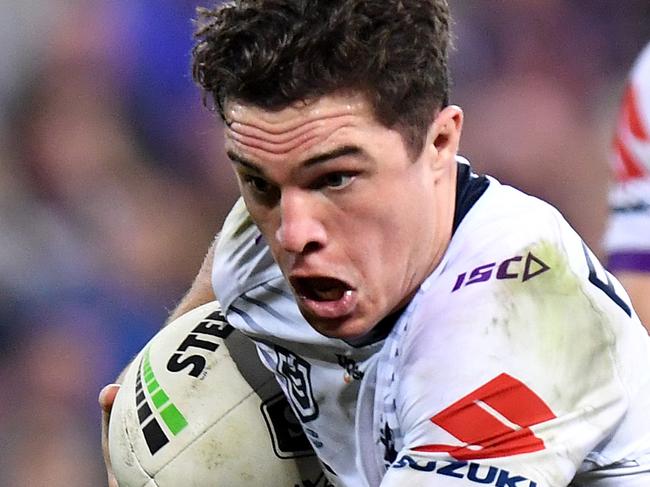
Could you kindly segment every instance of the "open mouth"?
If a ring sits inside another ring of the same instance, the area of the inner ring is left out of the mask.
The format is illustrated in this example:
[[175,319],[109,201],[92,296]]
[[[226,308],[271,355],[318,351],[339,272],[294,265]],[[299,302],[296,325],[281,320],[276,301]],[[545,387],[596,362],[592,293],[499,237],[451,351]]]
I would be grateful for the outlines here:
[[352,288],[346,283],[338,279],[326,277],[313,277],[309,278],[294,278],[291,282],[296,292],[301,298],[319,302],[337,301],[343,298]]
[[291,284],[298,300],[301,311],[312,325],[318,321],[321,327],[324,320],[329,321],[333,320],[340,324],[341,320],[345,321],[355,313],[360,299],[358,291],[346,282],[335,278],[320,277],[297,277],[291,278]]

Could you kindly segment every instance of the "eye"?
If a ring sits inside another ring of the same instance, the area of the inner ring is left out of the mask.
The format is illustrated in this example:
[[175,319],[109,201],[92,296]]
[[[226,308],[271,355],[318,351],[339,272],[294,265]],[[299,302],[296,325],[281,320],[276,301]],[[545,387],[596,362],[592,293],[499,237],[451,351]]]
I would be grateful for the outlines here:
[[321,177],[316,186],[329,188],[336,189],[340,189],[344,188],[350,184],[354,179],[355,175],[351,173],[341,172],[333,172]]
[[248,174],[242,174],[241,177],[243,191],[247,192],[257,202],[266,206],[272,206],[277,203],[280,195],[279,190],[276,185],[273,184],[261,177]]
[[243,175],[242,179],[245,185],[249,187],[252,191],[261,195],[267,195],[271,190],[271,185],[264,179],[259,177],[248,175]]

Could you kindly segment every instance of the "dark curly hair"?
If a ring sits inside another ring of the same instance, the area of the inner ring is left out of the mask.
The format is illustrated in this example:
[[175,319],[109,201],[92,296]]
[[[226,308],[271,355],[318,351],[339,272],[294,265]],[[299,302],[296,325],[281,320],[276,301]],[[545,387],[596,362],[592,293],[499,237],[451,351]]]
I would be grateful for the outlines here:
[[267,109],[281,109],[295,102],[341,91],[360,91],[367,97],[379,122],[400,131],[409,149],[419,154],[429,125],[436,111],[447,104],[449,88],[448,55],[450,44],[450,16],[446,0],[234,0],[212,9],[198,8],[198,26],[195,36],[197,41],[193,49],[193,77],[204,91],[204,101],[211,101],[225,121],[224,104],[229,98]]

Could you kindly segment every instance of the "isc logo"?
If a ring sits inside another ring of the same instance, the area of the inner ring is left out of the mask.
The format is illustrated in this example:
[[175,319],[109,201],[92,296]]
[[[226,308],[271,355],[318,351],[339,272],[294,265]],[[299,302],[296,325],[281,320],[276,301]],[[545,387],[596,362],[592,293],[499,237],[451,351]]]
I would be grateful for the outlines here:
[[196,354],[187,355],[185,352],[192,348],[206,350],[212,352],[216,351],[219,345],[213,338],[226,339],[234,329],[228,324],[220,311],[215,311],[199,323],[183,341],[169,360],[167,364],[167,369],[171,372],[179,372],[189,367],[191,367],[187,374],[198,378],[201,373],[204,369],[206,364],[206,360],[202,355]]
[[507,259],[499,263],[493,262],[479,266],[470,272],[465,272],[458,275],[452,293],[463,287],[473,284],[488,281],[494,274],[498,280],[521,278],[522,283],[550,269],[550,267],[530,252],[525,256],[515,256]]

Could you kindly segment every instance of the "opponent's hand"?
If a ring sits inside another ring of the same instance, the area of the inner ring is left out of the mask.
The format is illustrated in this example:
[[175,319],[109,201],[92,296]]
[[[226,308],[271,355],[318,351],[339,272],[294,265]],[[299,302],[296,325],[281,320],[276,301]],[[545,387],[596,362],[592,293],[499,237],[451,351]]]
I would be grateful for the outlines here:
[[119,384],[109,384],[100,391],[98,400],[102,411],[102,445],[103,455],[107,471],[108,481],[108,487],[119,487],[112,470],[109,453],[108,444],[108,427],[110,415],[115,398],[116,395],[119,390]]

